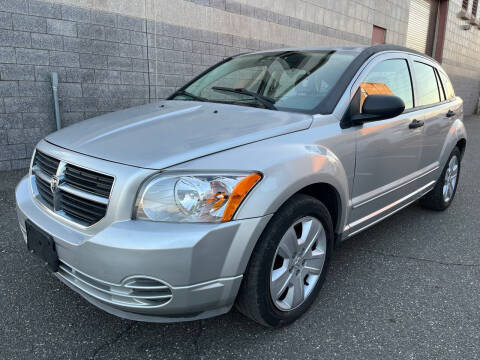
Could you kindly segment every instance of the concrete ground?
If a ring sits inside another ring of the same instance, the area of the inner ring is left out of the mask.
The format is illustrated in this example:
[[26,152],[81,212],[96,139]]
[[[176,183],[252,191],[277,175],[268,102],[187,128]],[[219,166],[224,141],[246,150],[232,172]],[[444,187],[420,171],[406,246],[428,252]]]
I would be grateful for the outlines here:
[[480,141],[480,117],[466,119],[469,138],[457,195],[451,207],[444,213],[428,211],[413,205],[374,227],[343,243],[336,253],[326,282],[317,302],[305,316],[291,326],[277,330],[265,329],[248,320],[235,311],[221,317],[197,322],[161,325],[122,320],[96,309],[49,274],[38,261],[27,252],[16,222],[14,199],[14,186],[25,171],[0,173],[0,359],[181,359],[185,358],[226,359],[239,358],[270,359],[471,359],[480,357]]

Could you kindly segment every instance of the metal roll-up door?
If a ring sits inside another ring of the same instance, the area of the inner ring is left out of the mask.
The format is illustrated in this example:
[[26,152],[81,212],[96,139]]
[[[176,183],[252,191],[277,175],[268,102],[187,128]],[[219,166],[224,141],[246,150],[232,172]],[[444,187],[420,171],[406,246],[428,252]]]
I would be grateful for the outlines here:
[[411,0],[410,5],[409,18],[406,42],[406,46],[432,56],[434,43],[438,8],[438,0]]

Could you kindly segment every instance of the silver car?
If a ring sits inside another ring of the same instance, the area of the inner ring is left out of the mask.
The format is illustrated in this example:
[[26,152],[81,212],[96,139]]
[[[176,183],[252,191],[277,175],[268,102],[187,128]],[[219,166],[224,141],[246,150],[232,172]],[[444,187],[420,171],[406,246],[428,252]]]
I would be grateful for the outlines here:
[[462,100],[456,96],[447,74],[437,62],[411,50],[393,46],[280,49],[244,54],[226,59],[178,90],[167,100],[100,116],[55,132],[37,144],[29,174],[17,185],[16,196],[19,223],[29,250],[39,256],[60,280],[97,307],[117,316],[140,321],[173,322],[207,318],[228,312],[234,304],[242,313],[265,326],[278,327],[294,321],[312,305],[323,283],[335,245],[420,199],[422,205],[432,210],[445,210],[454,198],[466,143]]

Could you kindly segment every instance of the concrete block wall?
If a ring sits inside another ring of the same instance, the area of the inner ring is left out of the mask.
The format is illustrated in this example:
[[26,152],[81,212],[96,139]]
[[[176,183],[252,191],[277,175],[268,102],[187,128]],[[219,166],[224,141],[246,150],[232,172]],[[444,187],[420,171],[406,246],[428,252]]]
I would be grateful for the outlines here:
[[324,1],[280,0],[255,1],[251,0],[117,0],[113,1],[85,0],[0,0],[0,170],[27,167],[34,146],[43,137],[55,129],[50,73],[55,70],[59,75],[60,110],[63,124],[68,125],[104,113],[164,98],[195,75],[227,56],[247,51],[286,46],[369,44],[373,23],[388,28],[388,42],[403,44],[405,40],[408,6],[405,1],[349,0]]
[[[449,6],[442,64],[445,69],[451,78],[457,95],[461,96],[464,101],[464,110],[466,114],[471,114],[478,111],[478,105],[480,93],[480,28],[474,26],[469,30],[463,30],[461,26],[469,22],[459,19],[457,15],[460,11],[462,7],[462,0],[449,0]],[[471,0],[469,3],[470,9],[473,3]]]
[[63,123],[67,125],[104,113],[164,98],[194,76],[225,57],[247,51],[290,46],[345,45],[370,45],[373,24],[387,29],[387,43],[405,45],[410,0],[151,0],[0,0],[0,170],[27,167],[35,144],[43,137],[55,129],[50,73],[55,70],[59,75],[60,110]]
[[150,98],[149,88],[146,20],[113,13],[94,11],[92,9],[32,0],[1,0],[0,6],[0,170],[27,167],[34,146],[42,137],[55,130],[55,123],[50,73],[57,72],[59,76],[60,109],[63,123],[67,125],[106,112],[146,103]]

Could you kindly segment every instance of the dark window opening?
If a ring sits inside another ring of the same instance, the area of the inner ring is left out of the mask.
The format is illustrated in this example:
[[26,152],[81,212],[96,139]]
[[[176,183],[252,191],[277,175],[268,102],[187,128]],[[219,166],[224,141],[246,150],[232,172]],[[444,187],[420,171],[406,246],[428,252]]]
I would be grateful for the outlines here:
[[477,14],[478,6],[478,0],[473,0],[472,9],[472,17],[475,18],[476,18]]
[[372,41],[372,45],[383,44],[385,44],[386,38],[386,29],[375,25],[373,25]]

